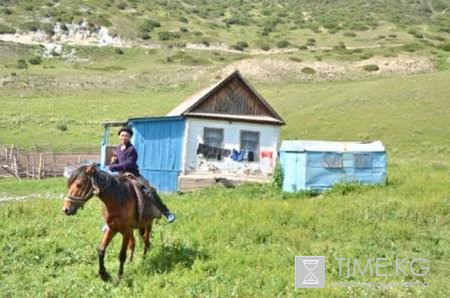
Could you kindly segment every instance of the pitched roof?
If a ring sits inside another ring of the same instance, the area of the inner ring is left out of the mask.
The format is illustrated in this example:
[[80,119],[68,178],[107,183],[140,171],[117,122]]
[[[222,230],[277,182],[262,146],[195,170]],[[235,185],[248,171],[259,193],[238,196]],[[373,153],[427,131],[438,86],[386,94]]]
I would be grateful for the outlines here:
[[[210,118],[218,118],[223,119],[225,118],[246,121],[272,123],[280,125],[284,125],[285,123],[281,117],[268,103],[250,84],[240,73],[237,69],[223,80],[204,89],[191,96],[184,101],[168,113],[167,116],[202,116]],[[223,86],[235,78],[238,78],[250,91],[269,112],[270,116],[255,117],[255,115],[235,115],[219,113],[209,113],[206,115],[201,115],[198,113],[194,112],[194,109],[207,100]]]

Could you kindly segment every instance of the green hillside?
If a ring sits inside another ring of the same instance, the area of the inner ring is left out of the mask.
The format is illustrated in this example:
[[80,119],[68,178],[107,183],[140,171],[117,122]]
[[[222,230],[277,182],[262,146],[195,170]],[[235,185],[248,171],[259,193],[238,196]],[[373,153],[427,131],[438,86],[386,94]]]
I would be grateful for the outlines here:
[[240,50],[250,47],[267,49],[271,47],[298,47],[309,45],[337,46],[339,41],[349,45],[385,44],[394,43],[417,42],[429,45],[442,45],[449,41],[450,25],[449,2],[444,0],[390,1],[386,0],[372,1],[366,0],[322,1],[251,1],[241,0],[225,1],[193,0],[189,1],[167,0],[154,1],[126,0],[39,0],[25,1],[5,0],[0,3],[0,33],[23,32],[42,30],[50,35],[54,34],[54,24],[81,24],[84,20],[92,30],[99,26],[110,28],[111,34],[130,40],[135,40],[145,43],[158,43],[182,46],[189,42],[208,44],[221,42]]

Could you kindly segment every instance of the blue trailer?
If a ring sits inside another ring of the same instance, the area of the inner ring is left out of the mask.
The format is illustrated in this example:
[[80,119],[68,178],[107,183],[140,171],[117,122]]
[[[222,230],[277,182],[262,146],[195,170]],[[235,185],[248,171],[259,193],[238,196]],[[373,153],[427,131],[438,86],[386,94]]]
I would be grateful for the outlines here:
[[319,141],[286,140],[282,142],[280,150],[280,162],[284,177],[283,184],[283,191],[292,192],[303,190],[308,190],[321,191],[326,189],[337,183],[347,183],[354,182],[364,184],[381,184],[385,183],[386,177],[386,151],[384,146],[381,141],[369,142],[341,142]]

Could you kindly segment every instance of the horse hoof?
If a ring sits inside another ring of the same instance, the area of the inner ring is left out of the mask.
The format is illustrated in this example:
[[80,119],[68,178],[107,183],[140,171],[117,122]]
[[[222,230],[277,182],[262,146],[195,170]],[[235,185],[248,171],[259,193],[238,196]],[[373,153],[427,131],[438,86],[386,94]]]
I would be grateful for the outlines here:
[[111,278],[110,274],[106,272],[99,272],[99,274],[102,280],[105,281],[105,282],[110,280]]

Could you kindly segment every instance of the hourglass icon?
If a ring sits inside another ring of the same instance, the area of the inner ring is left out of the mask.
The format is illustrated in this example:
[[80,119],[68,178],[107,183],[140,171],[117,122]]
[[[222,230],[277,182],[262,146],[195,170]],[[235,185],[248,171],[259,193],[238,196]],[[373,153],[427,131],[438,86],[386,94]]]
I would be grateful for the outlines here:
[[319,260],[302,260],[303,262],[304,267],[308,270],[308,272],[304,278],[303,283],[303,284],[310,285],[315,285],[319,284],[319,281],[317,277],[313,273],[313,271],[317,268]]

